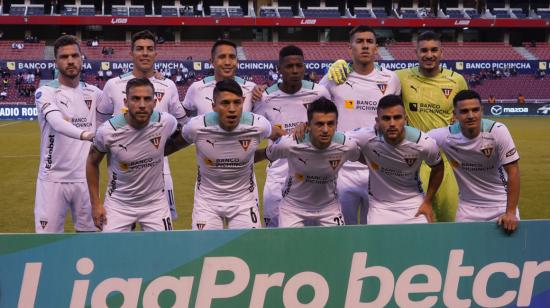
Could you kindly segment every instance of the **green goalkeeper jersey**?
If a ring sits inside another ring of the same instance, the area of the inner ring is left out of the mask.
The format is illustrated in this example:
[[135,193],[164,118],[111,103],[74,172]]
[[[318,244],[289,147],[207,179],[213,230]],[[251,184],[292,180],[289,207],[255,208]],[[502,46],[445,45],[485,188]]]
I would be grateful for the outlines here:
[[464,77],[460,74],[444,68],[440,68],[440,73],[434,77],[426,77],[420,74],[418,67],[405,69],[396,71],[401,83],[402,89],[402,96],[409,122],[409,125],[426,132],[432,129],[446,126],[450,124],[452,119],[453,101],[454,96],[460,91],[468,88]]

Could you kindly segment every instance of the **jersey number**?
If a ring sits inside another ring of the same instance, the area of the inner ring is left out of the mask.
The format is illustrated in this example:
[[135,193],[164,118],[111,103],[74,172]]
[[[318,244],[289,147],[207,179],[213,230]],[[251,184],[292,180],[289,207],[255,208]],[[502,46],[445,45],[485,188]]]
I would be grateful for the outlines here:
[[250,213],[251,219],[253,223],[257,223],[258,219],[256,213],[254,211],[253,207],[250,208]]
[[161,219],[163,220],[163,224],[164,224],[165,231],[168,231],[173,230],[172,221],[171,223],[171,218],[169,217]]

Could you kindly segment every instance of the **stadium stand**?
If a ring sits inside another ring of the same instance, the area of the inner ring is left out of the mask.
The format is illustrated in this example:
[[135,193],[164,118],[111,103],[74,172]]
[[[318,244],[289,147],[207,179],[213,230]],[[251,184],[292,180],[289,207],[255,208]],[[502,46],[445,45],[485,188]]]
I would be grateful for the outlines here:
[[304,17],[309,18],[337,18],[341,17],[341,13],[339,11],[337,7],[309,7],[311,8],[303,9],[303,11]]
[[13,4],[10,7],[10,15],[15,16],[23,16],[26,14],[26,10],[27,8],[25,5]]
[[114,16],[128,16],[128,8],[127,6],[123,6],[113,5],[112,8],[111,15]]
[[192,7],[181,7],[177,10],[179,11],[179,15],[182,16],[193,17],[197,15],[200,16],[202,16],[202,12],[195,12]]
[[464,11],[467,16],[473,19],[476,18],[480,18],[481,16],[476,9],[470,8],[469,9],[465,9],[465,11]]
[[455,8],[447,8],[446,13],[449,17],[450,18],[465,18],[464,12],[463,9]]
[[497,18],[512,18],[510,14],[510,13],[509,9],[499,8],[494,8],[491,13]]
[[282,6],[278,7],[278,12],[280,17],[294,17],[294,14],[291,7],[280,7]]
[[550,9],[546,8],[538,8],[536,12],[540,18],[545,19],[550,19]]
[[[472,42],[466,43],[444,42],[444,59],[449,60],[525,60],[520,54],[513,49],[510,45],[502,43]],[[415,60],[416,56],[414,50],[414,44],[410,43],[400,43],[398,42],[386,47],[396,60]]]
[[95,14],[95,9],[93,5],[80,5],[78,9],[78,15],[81,16],[94,16]]
[[177,17],[178,15],[178,8],[175,6],[162,6],[161,9],[161,16],[168,17]]
[[210,9],[210,16],[215,17],[228,17],[228,15],[227,8],[222,6],[211,6]]
[[277,8],[275,7],[267,7],[263,6],[262,8],[261,6],[259,13],[259,17],[279,17],[277,12]]
[[78,7],[75,5],[64,5],[61,11],[61,15],[64,16],[78,16]]
[[243,17],[244,15],[244,13],[241,7],[239,6],[230,6],[226,8],[228,9],[227,10],[229,17]]
[[44,5],[28,5],[27,7],[26,16],[35,16],[46,15],[44,14],[45,12]]
[[359,18],[376,18],[376,17],[373,12],[372,9],[368,8],[356,8],[358,7],[354,8],[355,14],[356,17]]
[[519,19],[523,19],[528,17],[521,8],[512,8],[511,11],[512,15]]
[[45,42],[41,41],[40,43],[23,43],[24,47],[23,49],[12,48],[13,41],[0,41],[0,59],[8,61],[13,60],[42,60],[44,57]]
[[524,43],[523,45],[525,48],[539,59],[542,60],[550,60],[550,43],[537,42],[534,47],[532,43]]
[[516,75],[518,76],[498,79],[490,79],[484,80],[482,84],[473,88],[475,90],[480,93],[481,97],[485,99],[489,97],[489,95],[494,95],[498,99],[515,100],[521,92],[527,99],[548,99],[548,90],[550,87],[550,78],[539,79],[535,79],[534,76],[528,75]]
[[133,16],[140,17],[145,16],[145,10],[143,6],[130,6],[128,12],[129,16]]
[[416,9],[412,8],[402,8],[400,17],[403,18],[417,18],[419,17],[418,12]]

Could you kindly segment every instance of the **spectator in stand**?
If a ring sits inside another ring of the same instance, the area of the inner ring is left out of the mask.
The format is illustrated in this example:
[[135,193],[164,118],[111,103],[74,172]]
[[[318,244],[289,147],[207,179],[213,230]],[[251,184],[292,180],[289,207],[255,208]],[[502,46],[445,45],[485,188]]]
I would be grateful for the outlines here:
[[112,78],[113,74],[113,73],[110,69],[105,72],[105,76],[107,80],[111,78]]
[[100,81],[99,80],[103,81],[104,79],[104,71],[100,69],[97,74],[96,79],[96,80]]
[[93,39],[91,43],[92,48],[93,47],[95,47],[99,46],[99,41],[97,37]]
[[4,100],[6,99],[8,94],[7,93],[7,89],[5,88],[4,87],[0,93],[0,99]]
[[503,73],[504,77],[509,78],[511,75],[510,70],[507,68],[506,67],[503,71]]
[[35,80],[35,75],[31,73],[28,73],[27,76],[26,83],[31,84],[33,84]]
[[515,76],[517,75],[517,71],[516,68],[512,67],[510,70],[510,72],[511,76]]
[[541,79],[541,80],[545,78],[546,72],[543,70],[540,69],[536,71],[535,75],[535,79]]
[[15,82],[16,87],[19,87],[23,82],[23,77],[21,73],[22,72],[19,72],[16,77]]
[[489,95],[487,102],[490,104],[494,104],[496,103],[496,99],[494,95],[490,94],[492,95]]
[[3,89],[4,88],[8,88],[9,86],[9,79],[6,77],[5,76],[2,80]]
[[35,77],[41,77],[41,71],[39,67],[37,66],[36,65],[34,72]]
[[106,56],[108,54],[107,47],[103,46],[101,51],[102,55]]
[[496,79],[501,79],[503,74],[502,75],[502,71],[501,70],[497,68],[495,72],[495,75]]
[[520,104],[525,104],[526,100],[525,101],[525,96],[523,94],[519,93],[517,100],[517,103]]

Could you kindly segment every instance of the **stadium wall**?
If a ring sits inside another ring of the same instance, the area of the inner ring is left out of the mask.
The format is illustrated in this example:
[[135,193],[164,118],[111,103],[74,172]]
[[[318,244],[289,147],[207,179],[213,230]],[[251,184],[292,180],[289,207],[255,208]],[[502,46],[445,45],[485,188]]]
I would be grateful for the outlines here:
[[550,220],[534,221],[522,221],[518,230],[509,236],[493,223],[448,223],[409,225],[356,226],[325,228],[153,232],[68,234],[46,235],[26,234],[0,235],[0,307],[113,307],[157,307],[161,306],[190,307],[367,307],[367,302],[376,307],[450,306],[548,307],[550,303],[550,247],[547,236],[550,232]]

